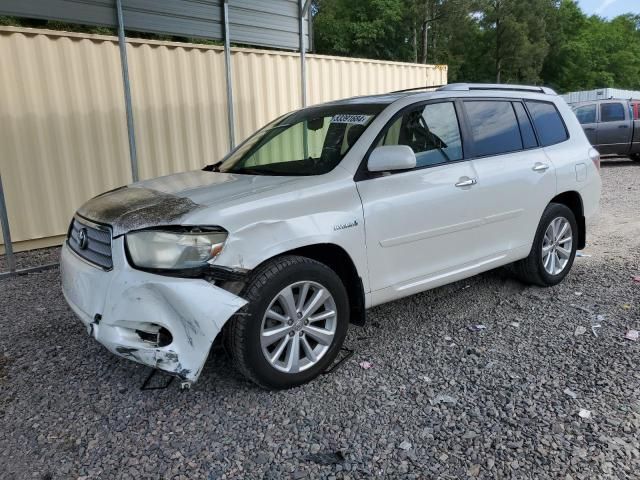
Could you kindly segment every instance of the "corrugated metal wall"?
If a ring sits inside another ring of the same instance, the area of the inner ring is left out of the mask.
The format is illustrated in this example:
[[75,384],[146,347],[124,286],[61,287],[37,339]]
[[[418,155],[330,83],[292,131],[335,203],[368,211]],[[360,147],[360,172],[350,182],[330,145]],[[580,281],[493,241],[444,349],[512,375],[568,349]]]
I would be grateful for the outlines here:
[[[0,29],[0,165],[9,213],[12,237],[18,250],[59,242],[74,211],[85,201],[93,196],[131,181],[121,71],[116,37],[111,37],[4,27]],[[140,175],[143,179],[201,167],[222,157],[229,150],[223,50],[219,47],[130,39],[128,50]],[[293,53],[234,48],[232,56],[236,137],[240,140],[279,115],[300,107],[300,57]],[[310,104],[356,95],[385,92],[405,88],[446,83],[446,67],[308,55],[308,96]]]
[[[127,30],[188,37],[223,40],[223,27],[222,0],[122,0],[122,5],[124,24]],[[299,50],[299,0],[230,0],[228,5],[231,41],[236,43],[263,46],[273,48]],[[116,0],[0,0],[0,15],[59,20],[73,23],[117,27]],[[305,43],[308,47],[308,22],[304,21]]]

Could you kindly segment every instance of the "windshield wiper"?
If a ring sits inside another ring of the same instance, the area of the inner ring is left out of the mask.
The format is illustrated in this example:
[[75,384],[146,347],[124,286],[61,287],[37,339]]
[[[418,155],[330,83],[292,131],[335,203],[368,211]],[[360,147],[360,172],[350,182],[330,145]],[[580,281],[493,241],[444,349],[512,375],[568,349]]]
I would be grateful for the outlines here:
[[244,168],[236,170],[229,170],[225,173],[238,174],[257,175],[286,176],[284,174],[267,170],[258,169],[252,168]]

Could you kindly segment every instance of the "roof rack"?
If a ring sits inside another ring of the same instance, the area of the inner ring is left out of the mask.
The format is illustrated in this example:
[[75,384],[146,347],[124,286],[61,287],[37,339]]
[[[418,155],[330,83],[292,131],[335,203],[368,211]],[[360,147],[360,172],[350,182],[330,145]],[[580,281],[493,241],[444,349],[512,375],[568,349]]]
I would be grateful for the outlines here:
[[553,89],[546,87],[509,84],[462,83],[455,83],[442,86],[437,90],[442,91],[466,91],[491,90],[514,91],[528,92],[541,93],[551,95],[556,95],[556,93]]
[[443,87],[446,87],[448,85],[435,85],[431,86],[425,86],[409,88],[406,89],[396,90],[388,93],[400,93],[407,92],[424,90],[429,89],[439,89]]

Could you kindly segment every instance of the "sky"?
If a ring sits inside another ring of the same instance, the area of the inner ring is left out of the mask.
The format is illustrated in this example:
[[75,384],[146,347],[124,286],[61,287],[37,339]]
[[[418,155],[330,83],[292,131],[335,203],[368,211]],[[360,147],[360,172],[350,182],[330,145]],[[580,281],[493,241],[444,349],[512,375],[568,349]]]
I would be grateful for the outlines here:
[[590,15],[595,14],[609,19],[621,14],[628,13],[640,14],[640,0],[577,0],[584,12]]

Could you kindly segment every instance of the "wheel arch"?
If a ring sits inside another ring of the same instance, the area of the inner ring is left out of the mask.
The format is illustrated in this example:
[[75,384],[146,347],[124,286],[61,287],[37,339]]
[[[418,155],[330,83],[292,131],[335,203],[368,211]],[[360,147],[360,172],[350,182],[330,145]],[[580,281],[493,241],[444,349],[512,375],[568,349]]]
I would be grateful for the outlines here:
[[577,249],[583,249],[586,244],[586,223],[584,213],[583,201],[581,195],[576,191],[566,191],[555,196],[549,203],[558,203],[567,206],[574,214],[578,227],[578,240]]
[[352,259],[345,249],[338,245],[330,243],[323,243],[319,244],[313,244],[296,248],[280,253],[274,257],[265,260],[263,263],[270,261],[274,258],[287,255],[298,255],[315,260],[326,265],[334,271],[340,278],[346,289],[349,301],[350,311],[350,323],[361,326],[365,325],[366,319],[365,295],[363,282]]

